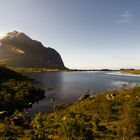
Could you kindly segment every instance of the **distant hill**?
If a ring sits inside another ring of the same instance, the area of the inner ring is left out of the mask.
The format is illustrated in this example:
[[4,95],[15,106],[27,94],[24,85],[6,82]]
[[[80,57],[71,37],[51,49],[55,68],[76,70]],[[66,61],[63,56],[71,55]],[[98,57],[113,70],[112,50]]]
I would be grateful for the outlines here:
[[22,32],[14,31],[12,32],[7,33],[7,35],[0,39],[0,64],[3,64],[7,66],[16,67],[25,67],[40,68],[59,69],[65,69],[65,67],[62,59],[60,55],[57,51],[52,48],[47,48],[42,45],[42,43],[32,39],[23,33]]

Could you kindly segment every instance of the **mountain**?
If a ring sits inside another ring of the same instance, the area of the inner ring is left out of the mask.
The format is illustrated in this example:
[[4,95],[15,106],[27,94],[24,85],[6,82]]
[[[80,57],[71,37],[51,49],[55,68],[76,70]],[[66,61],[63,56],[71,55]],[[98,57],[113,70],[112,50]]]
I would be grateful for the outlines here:
[[16,67],[25,67],[40,68],[59,69],[65,69],[65,67],[62,59],[60,55],[57,51],[52,48],[47,48],[43,46],[41,42],[34,40],[33,40],[22,32],[14,31],[12,32],[7,33],[7,35],[0,39],[0,64],[3,64],[7,66]]

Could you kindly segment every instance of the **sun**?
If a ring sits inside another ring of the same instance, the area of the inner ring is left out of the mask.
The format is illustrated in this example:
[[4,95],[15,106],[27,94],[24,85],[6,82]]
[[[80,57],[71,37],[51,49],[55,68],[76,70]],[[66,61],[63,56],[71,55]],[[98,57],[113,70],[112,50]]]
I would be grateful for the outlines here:
[[0,33],[0,39],[4,37],[6,34],[4,33]]

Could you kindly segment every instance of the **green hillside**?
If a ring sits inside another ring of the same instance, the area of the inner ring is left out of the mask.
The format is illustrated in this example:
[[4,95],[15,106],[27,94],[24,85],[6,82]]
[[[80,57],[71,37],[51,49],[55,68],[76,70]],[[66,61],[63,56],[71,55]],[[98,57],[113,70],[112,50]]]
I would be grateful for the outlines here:
[[22,110],[24,107],[28,106],[28,105],[30,102],[33,103],[44,97],[44,91],[40,90],[41,89],[35,88],[32,84],[32,83],[31,79],[27,78],[26,76],[22,76],[22,75],[4,67],[0,67],[0,112],[6,111],[9,114],[13,113],[16,109]]
[[78,101],[73,104],[73,105],[57,107],[55,113],[47,115],[39,114],[36,115],[32,118],[31,127],[36,137],[36,139],[40,138],[44,139],[47,138],[51,139],[72,140],[91,140],[95,139],[102,140],[130,140],[134,139],[136,140],[140,139],[140,87],[136,87],[132,89],[123,89],[118,91],[108,92],[95,96],[86,96],[82,98]]

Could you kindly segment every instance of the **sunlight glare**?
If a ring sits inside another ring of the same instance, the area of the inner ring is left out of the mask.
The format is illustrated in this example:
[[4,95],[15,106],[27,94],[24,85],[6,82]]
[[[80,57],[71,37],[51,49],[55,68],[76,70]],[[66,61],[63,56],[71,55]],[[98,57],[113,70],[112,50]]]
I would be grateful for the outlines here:
[[0,39],[2,39],[5,35],[5,33],[0,33]]

